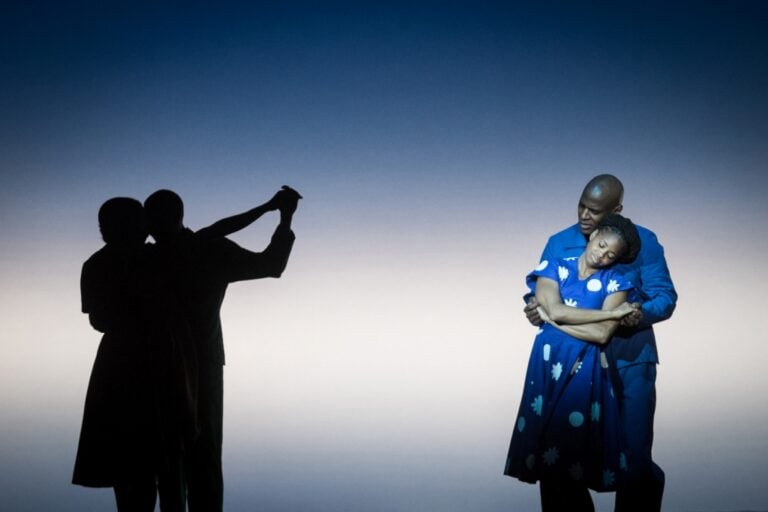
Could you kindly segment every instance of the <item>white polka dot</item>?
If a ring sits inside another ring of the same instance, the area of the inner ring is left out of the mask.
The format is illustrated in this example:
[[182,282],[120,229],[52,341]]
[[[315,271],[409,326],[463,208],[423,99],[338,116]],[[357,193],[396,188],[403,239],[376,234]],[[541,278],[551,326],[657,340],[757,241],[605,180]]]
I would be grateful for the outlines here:
[[580,427],[584,422],[584,418],[583,414],[577,411],[573,411],[569,416],[569,423],[574,427]]
[[549,262],[546,260],[542,260],[539,264],[535,269],[535,271],[541,271],[547,268]]
[[545,361],[549,361],[550,357],[551,347],[548,343],[543,346],[543,360]]
[[518,420],[517,424],[517,428],[519,432],[522,432],[525,428],[526,423],[524,417],[520,417]]
[[587,289],[592,292],[597,292],[601,290],[602,288],[602,284],[600,280],[595,278],[591,279],[587,282]]

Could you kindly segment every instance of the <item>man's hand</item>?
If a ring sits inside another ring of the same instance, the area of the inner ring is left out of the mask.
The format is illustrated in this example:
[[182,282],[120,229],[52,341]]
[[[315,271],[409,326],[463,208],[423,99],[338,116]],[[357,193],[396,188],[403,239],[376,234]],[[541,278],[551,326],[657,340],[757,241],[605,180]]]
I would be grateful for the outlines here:
[[291,214],[295,212],[298,201],[303,198],[297,191],[285,185],[267,202],[270,211],[279,210],[283,213]]
[[542,319],[537,309],[539,306],[539,304],[535,297],[531,297],[528,302],[524,308],[524,312],[529,322],[534,326],[538,326],[542,323]]
[[303,198],[297,191],[284,184],[278,194],[282,194],[281,198],[282,202],[279,208],[282,214],[292,214],[297,210],[298,201]]
[[625,327],[636,327],[643,320],[643,315],[640,303],[632,303],[632,307],[634,308],[634,311],[620,319],[620,326]]

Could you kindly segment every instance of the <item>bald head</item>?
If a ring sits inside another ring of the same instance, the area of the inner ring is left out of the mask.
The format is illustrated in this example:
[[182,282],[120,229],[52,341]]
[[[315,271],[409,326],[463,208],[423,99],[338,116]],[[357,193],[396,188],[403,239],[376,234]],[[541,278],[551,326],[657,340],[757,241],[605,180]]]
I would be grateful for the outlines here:
[[622,211],[623,185],[619,179],[609,174],[602,174],[591,179],[585,187],[580,198],[578,208],[579,228],[584,236],[589,236],[606,213],[618,213]]
[[587,196],[594,200],[604,203],[607,207],[612,208],[621,205],[623,197],[623,185],[619,179],[610,174],[602,174],[591,179],[585,187],[582,193],[582,197]]

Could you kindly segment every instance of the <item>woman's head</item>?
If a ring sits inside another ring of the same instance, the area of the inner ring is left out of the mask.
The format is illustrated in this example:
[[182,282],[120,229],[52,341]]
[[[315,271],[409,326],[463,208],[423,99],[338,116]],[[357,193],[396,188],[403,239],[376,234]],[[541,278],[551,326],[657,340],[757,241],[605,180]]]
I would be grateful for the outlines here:
[[101,207],[98,214],[99,226],[104,241],[108,244],[131,245],[143,243],[147,235],[142,204],[137,200],[125,197],[118,197],[107,200]]
[[640,250],[641,242],[637,229],[631,220],[618,214],[609,213],[603,217],[590,237],[585,252],[586,264],[594,268],[603,268],[618,263],[629,263],[635,260]]

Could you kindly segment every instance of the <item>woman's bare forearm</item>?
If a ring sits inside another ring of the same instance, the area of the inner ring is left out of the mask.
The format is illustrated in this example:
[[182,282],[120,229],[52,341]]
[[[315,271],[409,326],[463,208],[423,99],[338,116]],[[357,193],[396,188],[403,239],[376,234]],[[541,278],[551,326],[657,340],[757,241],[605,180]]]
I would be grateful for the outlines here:
[[542,304],[542,306],[548,314],[551,319],[559,324],[576,325],[587,324],[609,320],[615,320],[618,318],[616,313],[612,310],[594,309],[590,309],[567,306],[561,303],[551,303],[547,304]]
[[553,322],[549,322],[557,329],[578,339],[585,341],[603,345],[609,341],[618,326],[619,322],[614,320],[608,320],[606,321],[575,325],[563,325]]

